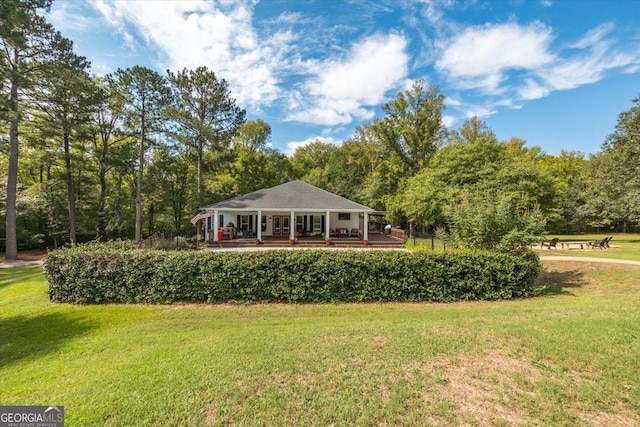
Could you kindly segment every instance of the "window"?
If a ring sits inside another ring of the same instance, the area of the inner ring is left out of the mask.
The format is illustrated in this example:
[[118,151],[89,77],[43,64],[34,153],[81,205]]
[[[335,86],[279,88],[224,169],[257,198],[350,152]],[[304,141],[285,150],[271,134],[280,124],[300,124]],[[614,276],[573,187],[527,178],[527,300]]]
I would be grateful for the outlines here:
[[320,216],[313,216],[313,233],[316,234],[321,234],[322,232],[322,217]]
[[249,225],[249,220],[250,216],[248,215],[241,215],[240,220],[240,222],[239,226],[240,230],[247,230],[250,228]]
[[262,232],[266,232],[267,228],[267,216],[263,215],[261,218],[261,230]]
[[338,213],[338,220],[350,220],[350,213]]

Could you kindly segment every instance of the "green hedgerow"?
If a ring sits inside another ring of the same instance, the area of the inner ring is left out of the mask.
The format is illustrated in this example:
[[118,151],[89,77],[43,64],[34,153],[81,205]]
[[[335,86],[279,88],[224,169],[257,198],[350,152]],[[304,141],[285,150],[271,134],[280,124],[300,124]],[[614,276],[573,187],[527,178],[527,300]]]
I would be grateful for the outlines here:
[[531,252],[514,254],[494,252],[472,252],[458,251],[445,253],[377,251],[276,250],[249,252],[172,252],[123,248],[87,246],[50,252],[44,262],[45,275],[49,283],[49,294],[52,301],[87,304],[96,303],[165,303],[188,302],[286,302],[297,303],[419,301],[447,302],[461,300],[490,300],[531,296],[534,292],[534,281],[540,269],[538,256]]

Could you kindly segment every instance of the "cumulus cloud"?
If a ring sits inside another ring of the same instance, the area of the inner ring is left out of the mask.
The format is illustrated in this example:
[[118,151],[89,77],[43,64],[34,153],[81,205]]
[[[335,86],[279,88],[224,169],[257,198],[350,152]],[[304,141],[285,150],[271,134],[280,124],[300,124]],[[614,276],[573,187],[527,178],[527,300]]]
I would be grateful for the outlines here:
[[[586,84],[594,83],[606,77],[607,72],[616,69],[622,70],[633,69],[640,65],[640,55],[636,49],[619,50],[615,41],[610,35],[615,28],[612,23],[604,23],[588,31],[574,42],[557,47],[553,45],[555,38],[551,28],[539,22],[522,25],[513,22],[504,24],[491,24],[469,27],[441,42],[441,52],[435,66],[440,73],[448,78],[450,84],[468,95],[468,91],[474,91],[485,97],[483,105],[472,107],[474,116],[485,117],[498,111],[497,107],[520,108],[521,102],[546,97],[553,91],[573,89]],[[470,109],[466,106],[451,105],[468,117]]]
[[514,23],[500,24],[470,27],[460,33],[445,44],[442,55],[436,63],[436,68],[441,72],[449,76],[457,86],[463,89],[478,89],[490,94],[496,94],[502,92],[501,85],[507,78],[506,73],[511,70],[530,70],[538,68],[553,61],[554,56],[548,52],[549,45],[553,38],[550,28],[538,22],[525,26]]
[[375,34],[354,44],[346,56],[340,59],[330,58],[309,63],[309,72],[314,75],[301,89],[292,94],[289,104],[290,110],[288,120],[328,126],[347,124],[356,119],[360,120],[372,118],[374,113],[369,107],[379,104],[384,100],[388,91],[396,89],[404,82],[408,72],[409,56],[406,51],[408,42],[401,34]]
[[159,2],[145,1],[100,1],[93,4],[110,25],[127,40],[133,40],[132,31],[159,52],[159,66],[174,70],[205,65],[229,82],[235,97],[257,110],[262,106],[274,101],[279,94],[278,79],[276,69],[289,40],[287,34],[276,33],[265,39],[259,38],[252,24],[252,12],[253,2],[247,1],[220,4],[202,1]]

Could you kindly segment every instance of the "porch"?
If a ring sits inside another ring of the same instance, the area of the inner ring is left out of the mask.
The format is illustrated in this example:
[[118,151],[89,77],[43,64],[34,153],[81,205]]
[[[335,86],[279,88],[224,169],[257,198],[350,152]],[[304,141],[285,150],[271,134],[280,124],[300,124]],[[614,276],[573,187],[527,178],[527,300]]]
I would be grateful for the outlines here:
[[246,237],[239,237],[234,239],[209,242],[208,247],[212,249],[219,248],[231,248],[248,247],[275,248],[293,247],[308,248],[369,248],[373,249],[388,248],[400,248],[404,247],[404,243],[403,239],[396,236],[379,234],[370,234],[366,245],[361,237],[331,237],[328,244],[322,236],[299,236],[292,243],[287,236],[263,236],[260,243],[256,238]]

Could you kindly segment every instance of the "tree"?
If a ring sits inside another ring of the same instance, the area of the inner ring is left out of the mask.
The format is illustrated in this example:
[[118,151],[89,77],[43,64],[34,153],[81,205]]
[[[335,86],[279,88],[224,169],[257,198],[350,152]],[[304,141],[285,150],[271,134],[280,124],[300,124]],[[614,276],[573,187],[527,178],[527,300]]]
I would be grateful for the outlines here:
[[49,9],[52,0],[3,0],[0,5],[0,74],[2,95],[0,99],[0,113],[9,125],[9,156],[6,193],[6,242],[5,259],[12,260],[17,258],[17,211],[16,206],[17,194],[20,123],[26,102],[24,94],[37,80],[37,74],[44,68],[55,50],[54,41],[55,30],[38,13],[38,9]]
[[81,132],[80,126],[88,123],[92,113],[99,101],[100,93],[88,74],[89,62],[83,57],[73,54],[71,41],[63,38],[59,43],[60,49],[59,56],[56,62],[47,70],[46,79],[40,86],[37,94],[38,102],[38,108],[43,114],[40,124],[42,133],[57,140],[63,149],[63,156],[65,168],[65,181],[67,189],[70,240],[73,245],[77,242],[76,231],[76,196],[73,177],[71,145],[73,139],[78,137]]
[[229,167],[228,177],[233,184],[233,194],[243,194],[284,183],[292,179],[293,171],[288,158],[283,154],[269,147],[268,142],[271,136],[271,126],[263,120],[259,119],[247,122],[239,127],[236,134],[232,140],[232,152],[234,160]]
[[476,116],[473,117],[465,121],[458,131],[452,131],[450,135],[450,141],[454,142],[472,143],[480,139],[484,139],[497,140],[495,133],[481,120]]
[[[176,129],[173,133],[173,137],[183,144],[195,150],[197,162],[197,203],[200,208],[203,202],[203,164],[205,150],[209,148],[220,150],[228,146],[231,138],[239,126],[244,123],[246,112],[238,107],[235,100],[230,95],[228,84],[224,79],[219,80],[213,71],[209,71],[206,67],[201,66],[193,70],[184,69],[176,73],[168,72],[168,76],[173,92],[175,103],[168,111],[167,115],[175,125]],[[203,235],[199,228],[198,234]]]
[[138,166],[136,188],[135,239],[139,242],[142,238],[142,191],[145,155],[147,147],[150,143],[148,139],[149,135],[160,130],[161,122],[165,109],[170,101],[170,91],[166,84],[166,80],[156,72],[145,67],[135,66],[126,70],[118,69],[111,78],[118,91],[124,98],[124,106],[127,116],[125,125],[138,139]]
[[546,223],[544,216],[537,206],[529,207],[529,201],[521,198],[517,195],[498,192],[487,192],[489,193],[466,194],[459,203],[450,209],[448,225],[454,242],[463,247],[475,249],[494,249],[504,251],[518,251],[528,248],[532,243],[540,241],[540,236],[544,235]]
[[108,189],[107,184],[108,173],[115,168],[124,173],[133,171],[133,160],[135,156],[131,146],[128,142],[129,136],[122,132],[121,126],[124,119],[124,98],[119,96],[113,84],[109,80],[94,78],[95,82],[101,88],[101,95],[99,104],[93,113],[91,124],[87,130],[91,157],[96,164],[99,189],[96,211],[97,221],[97,235],[101,238],[106,238],[109,219],[107,208]]
[[406,171],[406,176],[412,176],[428,165],[430,159],[446,139],[446,129],[442,122],[442,112],[444,108],[444,96],[440,94],[438,86],[431,86],[426,92],[423,80],[417,80],[409,90],[399,93],[395,99],[386,103],[382,107],[385,117],[374,122],[372,129],[390,155],[394,155],[401,163]]
[[[503,194],[510,197],[517,197],[528,209],[538,205],[544,214],[551,205],[555,192],[553,181],[546,172],[538,167],[535,159],[527,156],[527,152],[514,150],[510,143],[498,142],[489,132],[487,137],[483,137],[471,142],[459,141],[442,148],[433,157],[429,166],[408,181],[398,202],[391,207],[402,212],[411,220],[424,226],[434,226],[449,222],[450,212],[466,198],[469,199],[468,194]],[[471,200],[480,200],[475,197]]]
[[632,223],[640,221],[640,96],[633,100],[635,105],[618,116],[616,127],[614,132],[608,136],[602,147],[602,152],[592,157],[589,163],[590,171],[593,176],[593,181],[589,191],[590,196],[584,208],[587,213],[596,221],[596,225],[609,225],[613,227],[618,227],[624,232],[628,232]]

